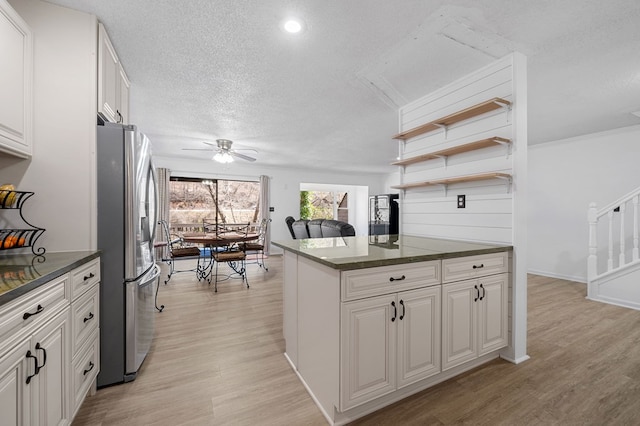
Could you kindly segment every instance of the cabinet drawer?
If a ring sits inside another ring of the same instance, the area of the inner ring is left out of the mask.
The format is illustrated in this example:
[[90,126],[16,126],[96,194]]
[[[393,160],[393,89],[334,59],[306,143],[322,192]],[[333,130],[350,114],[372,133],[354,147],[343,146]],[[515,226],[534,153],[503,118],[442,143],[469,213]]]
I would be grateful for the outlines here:
[[0,310],[0,337],[1,347],[11,339],[19,338],[23,330],[32,330],[48,321],[65,306],[69,305],[69,276],[65,274],[20,297],[4,306]]
[[471,256],[458,258],[444,259],[442,262],[443,283],[473,278],[506,272],[509,272],[508,263],[508,252],[502,252],[483,255]]
[[89,289],[94,284],[100,282],[100,259],[97,258],[75,269],[71,273],[71,300],[75,299]]
[[73,358],[72,377],[72,382],[71,384],[73,392],[72,408],[71,412],[75,413],[84,399],[99,371],[100,362],[99,355],[99,329],[96,329],[78,354]]
[[72,342],[73,354],[76,354],[92,334],[94,330],[98,328],[99,322],[99,289],[98,285],[94,285],[76,301],[72,302]]
[[385,294],[399,291],[441,284],[440,260],[370,268],[343,272],[341,280],[342,294],[342,300],[345,301]]

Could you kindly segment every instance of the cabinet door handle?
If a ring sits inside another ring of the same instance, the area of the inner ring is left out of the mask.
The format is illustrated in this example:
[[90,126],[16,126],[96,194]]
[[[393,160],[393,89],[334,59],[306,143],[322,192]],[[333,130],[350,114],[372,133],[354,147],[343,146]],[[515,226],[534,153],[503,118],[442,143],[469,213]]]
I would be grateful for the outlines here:
[[86,281],[94,277],[95,277],[94,273],[90,273],[88,276],[84,276],[83,279],[85,281]]
[[38,304],[35,312],[32,313],[28,312],[24,313],[23,316],[23,320],[25,320],[34,315],[36,315],[42,312],[45,309],[39,304]]
[[397,310],[396,306],[395,301],[392,301],[391,304],[392,308],[393,306],[394,312],[393,317],[391,319],[392,322],[394,322],[396,318],[397,314]]
[[84,370],[83,373],[83,375],[85,375],[91,371],[94,367],[95,366],[93,362],[90,361],[89,364],[89,368]]
[[399,278],[390,277],[389,281],[392,282],[397,281],[401,281],[406,279],[405,275],[403,275]]
[[89,316],[84,318],[83,321],[85,324],[88,320],[89,321],[94,318],[94,314],[91,312],[89,312]]
[[35,347],[36,350],[42,350],[43,352],[43,361],[42,365],[38,365],[37,361],[37,357],[36,359],[36,363],[35,374],[38,374],[41,368],[42,369],[46,364],[47,358],[47,354],[46,350],[42,347],[41,346],[39,342],[38,342]]
[[29,384],[31,380],[37,373],[37,358],[33,355],[32,354],[30,350],[28,350],[26,354],[26,357],[27,359],[32,358],[34,359],[35,368],[34,369],[34,374],[30,375],[27,376],[26,380],[26,384]]
[[473,265],[473,269],[477,269],[485,267],[484,266],[484,264],[479,264],[481,265]]
[[474,302],[476,302],[480,299],[479,298],[480,293],[477,285],[474,285],[474,289],[476,290],[476,297],[474,298]]
[[403,300],[400,300],[399,304],[402,306],[402,313],[399,318],[399,320],[403,320],[403,319],[405,315],[405,306]]
[[483,298],[484,298],[486,294],[486,290],[483,286],[483,284],[480,284],[480,288],[482,289],[482,295],[479,300],[483,300]]

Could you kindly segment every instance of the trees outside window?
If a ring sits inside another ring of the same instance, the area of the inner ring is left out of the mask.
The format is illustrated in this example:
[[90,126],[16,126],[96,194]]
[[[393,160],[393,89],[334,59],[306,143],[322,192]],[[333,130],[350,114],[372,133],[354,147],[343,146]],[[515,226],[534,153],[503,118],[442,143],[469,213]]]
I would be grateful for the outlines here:
[[342,192],[304,191],[300,191],[300,215],[301,219],[333,219],[348,222],[348,198],[346,192]]
[[172,228],[196,228],[202,225],[203,219],[212,219],[220,223],[257,223],[259,216],[259,208],[260,186],[259,182],[237,181],[231,180],[172,177],[170,181],[169,195],[170,211],[170,222]]

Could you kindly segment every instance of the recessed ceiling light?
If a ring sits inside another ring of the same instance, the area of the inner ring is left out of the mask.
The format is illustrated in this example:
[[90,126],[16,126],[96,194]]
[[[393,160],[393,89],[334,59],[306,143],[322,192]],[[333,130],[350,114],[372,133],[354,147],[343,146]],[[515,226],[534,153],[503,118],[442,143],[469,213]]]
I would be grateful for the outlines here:
[[284,22],[283,26],[284,30],[290,33],[299,33],[302,29],[302,24],[299,20],[295,19],[289,19]]

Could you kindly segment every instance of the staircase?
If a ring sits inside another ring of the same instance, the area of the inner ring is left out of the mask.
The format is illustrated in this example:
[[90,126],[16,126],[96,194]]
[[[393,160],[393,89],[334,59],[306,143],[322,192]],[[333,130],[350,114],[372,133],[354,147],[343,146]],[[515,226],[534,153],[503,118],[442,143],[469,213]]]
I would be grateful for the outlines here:
[[[589,250],[587,276],[588,283],[587,298],[593,300],[640,310],[640,264],[638,242],[638,206],[640,194],[640,188],[637,189],[599,210],[594,202],[590,204],[588,213],[589,229]],[[598,241],[603,240],[604,244],[598,245]]]

